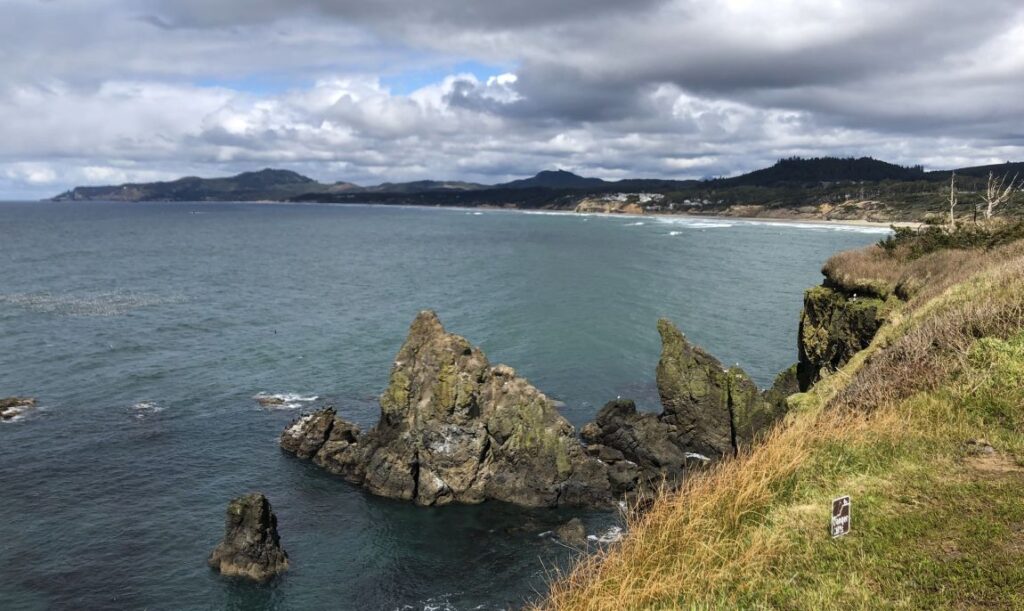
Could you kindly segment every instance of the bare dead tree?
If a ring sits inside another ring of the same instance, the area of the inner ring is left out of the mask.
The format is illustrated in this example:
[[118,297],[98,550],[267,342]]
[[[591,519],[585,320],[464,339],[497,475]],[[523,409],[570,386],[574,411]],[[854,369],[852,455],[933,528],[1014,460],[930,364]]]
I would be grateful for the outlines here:
[[949,227],[951,231],[956,229],[955,209],[959,202],[955,183],[956,177],[955,172],[952,172],[949,191]]
[[1024,181],[1018,182],[1016,173],[1013,177],[1007,184],[1006,181],[1008,174],[996,179],[991,171],[988,177],[986,191],[982,196],[985,207],[985,219],[990,221],[996,208],[1008,202],[1016,191],[1021,189],[1024,185]]

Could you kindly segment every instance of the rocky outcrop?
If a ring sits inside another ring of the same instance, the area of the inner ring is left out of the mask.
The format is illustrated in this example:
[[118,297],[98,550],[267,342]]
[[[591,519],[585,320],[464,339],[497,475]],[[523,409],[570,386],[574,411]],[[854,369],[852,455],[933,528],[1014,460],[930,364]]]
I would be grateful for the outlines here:
[[639,413],[633,401],[619,399],[608,403],[599,411],[595,420],[582,428],[581,434],[587,445],[587,451],[607,464],[613,491],[617,495],[646,490],[663,479],[676,480],[684,474],[687,463],[687,453],[680,443],[677,427],[664,421],[661,416],[649,413]]
[[215,547],[208,560],[209,565],[224,575],[242,577],[258,581],[266,581],[289,568],[288,556],[281,546],[277,528],[277,519],[267,498],[258,492],[234,498],[228,505],[224,539]]
[[763,393],[739,366],[727,369],[714,357],[688,342],[685,337],[670,321],[663,319],[657,324],[662,340],[662,352],[657,371],[657,382],[663,410],[660,414],[638,412],[633,401],[620,399],[608,403],[599,412],[595,421],[586,425],[581,432],[589,453],[608,464],[613,491],[620,494],[646,490],[663,480],[672,481],[680,479],[688,470],[704,465],[713,459],[734,454],[739,448],[753,443],[759,435],[786,413],[786,398],[795,389],[795,366],[780,375],[772,389]]
[[792,395],[801,392],[798,376],[798,365],[794,364],[779,373],[774,380],[772,386],[763,393],[764,400],[770,405],[772,410],[780,415],[785,413],[788,408],[787,399]]
[[874,296],[845,291],[838,287],[824,285],[810,289],[805,293],[803,310],[800,321],[798,341],[799,360],[797,373],[800,389],[804,391],[825,375],[842,367],[858,352],[867,347],[885,320],[885,301]]
[[566,505],[591,506],[612,502],[607,465],[585,453],[572,427],[556,410],[552,401],[509,367],[490,364],[483,353],[462,337],[446,332],[434,312],[424,311],[416,317],[393,365],[388,387],[380,399],[381,413],[378,424],[364,434],[329,408],[297,419],[281,436],[282,449],[309,460],[378,495],[412,501],[421,505],[441,505],[454,502],[476,504],[488,498],[533,507]]
[[9,397],[7,398],[0,398],[0,420],[9,420],[14,418],[26,410],[36,405],[36,399],[29,397]]
[[554,532],[555,536],[564,544],[578,549],[587,548],[587,536],[585,527],[582,521],[578,518],[574,517],[565,523],[557,527]]
[[687,450],[714,458],[733,453],[735,448],[729,394],[732,375],[719,361],[698,347],[691,345],[677,327],[665,318],[657,321],[662,343],[662,350],[656,373],[657,385],[663,408],[662,420],[677,427],[677,442]]

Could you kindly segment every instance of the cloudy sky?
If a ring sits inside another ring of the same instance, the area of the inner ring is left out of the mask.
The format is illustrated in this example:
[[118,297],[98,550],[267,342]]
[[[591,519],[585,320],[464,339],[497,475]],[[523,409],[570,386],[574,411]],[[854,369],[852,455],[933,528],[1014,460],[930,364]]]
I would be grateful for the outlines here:
[[610,179],[632,176],[686,178],[739,173],[790,155],[866,155],[933,168],[1024,159],[1024,2],[1012,0],[534,0],[0,0],[0,198],[45,197],[75,185],[221,175],[270,166],[294,169],[320,180],[362,183],[435,178],[496,182],[558,167]]

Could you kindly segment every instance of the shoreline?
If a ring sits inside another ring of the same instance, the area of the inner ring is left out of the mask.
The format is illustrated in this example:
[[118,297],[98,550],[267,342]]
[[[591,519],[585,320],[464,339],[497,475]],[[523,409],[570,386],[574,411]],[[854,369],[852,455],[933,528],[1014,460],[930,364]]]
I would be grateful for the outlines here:
[[[578,212],[568,209],[539,208],[535,209],[487,205],[473,206],[445,205],[431,205],[400,203],[360,202],[304,202],[265,200],[243,201],[203,201],[193,202],[173,200],[123,201],[105,200],[83,200],[75,203],[112,203],[135,204],[160,203],[183,204],[231,204],[329,206],[358,206],[419,209],[437,209],[466,211],[511,212],[573,216],[590,216],[632,218],[679,219],[772,224],[784,225],[788,224],[889,229],[894,226],[916,228],[922,227],[924,223],[917,221],[873,221],[862,219],[789,218],[680,213],[676,214],[660,212],[637,214],[609,212]],[[49,200],[28,201],[24,203],[69,203]],[[18,203],[11,199],[11,203]]]

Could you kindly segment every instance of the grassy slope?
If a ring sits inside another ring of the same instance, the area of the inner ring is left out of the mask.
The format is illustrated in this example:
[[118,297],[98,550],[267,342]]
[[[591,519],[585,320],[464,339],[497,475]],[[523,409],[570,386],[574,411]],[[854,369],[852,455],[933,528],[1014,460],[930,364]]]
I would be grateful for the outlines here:
[[[902,305],[870,345],[841,370],[791,401],[794,408],[785,423],[749,452],[693,479],[680,491],[662,496],[650,511],[632,519],[630,536],[606,555],[585,559],[573,572],[556,581],[544,607],[564,609],[705,608],[1024,608],[1024,380],[1024,249],[1019,243],[998,253],[968,254],[950,277],[930,277],[917,297]],[[833,541],[827,531],[831,498],[852,494],[852,534]],[[978,454],[968,440],[987,439],[996,453]],[[911,266],[930,268],[919,260]]]

